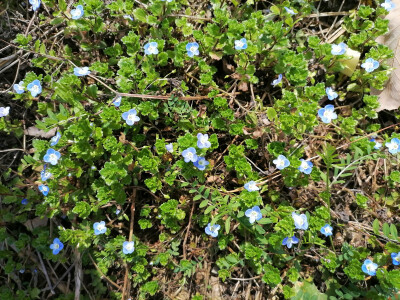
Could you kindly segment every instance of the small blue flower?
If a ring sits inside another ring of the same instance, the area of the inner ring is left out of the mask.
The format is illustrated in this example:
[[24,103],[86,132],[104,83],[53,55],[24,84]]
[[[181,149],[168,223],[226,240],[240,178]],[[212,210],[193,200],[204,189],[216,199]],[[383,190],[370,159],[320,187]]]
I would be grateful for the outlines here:
[[277,79],[273,80],[271,84],[271,85],[275,86],[281,82],[283,77],[282,74],[279,74]]
[[374,144],[374,148],[375,150],[379,150],[382,146],[382,144],[374,139],[375,138],[373,138],[368,141],[376,143]]
[[21,81],[17,84],[14,84],[13,87],[14,89],[17,94],[21,94],[24,93],[25,89],[23,85],[24,83],[25,82]]
[[117,96],[113,99],[112,103],[115,107],[119,107],[121,103],[122,98],[121,96]]
[[338,97],[338,95],[331,87],[327,87],[329,88],[326,88],[326,93],[328,97],[329,100],[332,100]]
[[330,104],[328,105],[327,105],[323,108],[321,108],[318,110],[318,114],[321,119],[324,123],[330,123],[333,119],[337,119],[337,115],[334,111],[334,106]]
[[279,155],[277,159],[273,160],[273,162],[279,170],[281,170],[289,166],[290,164],[289,160],[283,155]]
[[27,90],[31,92],[32,97],[36,97],[38,95],[42,92],[42,87],[40,81],[36,79],[37,80],[35,80],[28,84],[27,89]]
[[291,237],[287,237],[283,239],[282,244],[284,246],[286,245],[289,249],[291,248],[293,244],[297,244],[299,243],[299,239],[295,236]]
[[198,168],[198,169],[202,171],[205,170],[206,166],[210,164],[209,163],[204,157],[198,157],[197,161],[192,163],[195,165],[194,166]]
[[90,74],[92,72],[89,69],[89,67],[75,67],[74,70],[74,74],[77,76],[85,76]]
[[53,165],[56,165],[61,156],[60,152],[57,151],[51,148],[49,149],[48,149],[43,159],[46,162],[48,162]]
[[193,162],[193,163],[197,161],[198,157],[196,153],[196,149],[192,147],[190,147],[182,152],[182,156],[184,157],[184,161],[187,162]]
[[203,149],[203,148],[207,148],[211,147],[211,143],[208,140],[208,134],[204,134],[204,136],[202,133],[198,133],[197,136],[198,139],[197,144],[198,148]]
[[124,19],[128,19],[132,21],[134,21],[134,18],[132,16],[128,15],[124,15],[123,17]]
[[20,268],[19,273],[23,274],[25,271],[25,269],[21,269]]
[[385,145],[388,149],[388,150],[391,154],[395,154],[399,152],[400,152],[400,140],[397,138],[391,138],[393,139],[389,142],[391,143],[386,143]]
[[120,214],[121,210],[120,209],[116,209],[115,214],[118,215]]
[[28,203],[28,201],[25,197],[21,202],[22,205],[27,205]]
[[333,44],[331,50],[331,54],[334,55],[341,55],[345,54],[346,51],[348,47],[345,43],[342,42],[338,44]]
[[57,145],[61,137],[61,133],[59,132],[57,132],[55,136],[52,137],[50,141],[50,145],[53,146]]
[[132,241],[128,242],[130,241],[125,241],[123,244],[123,253],[125,254],[129,254],[133,253],[135,248],[134,246],[134,242]]
[[363,264],[362,267],[362,271],[367,274],[371,276],[372,276],[376,275],[376,271],[378,267],[378,265],[377,264],[372,262],[370,259],[366,259]]
[[305,159],[300,159],[301,163],[300,167],[297,169],[301,172],[308,175],[309,174],[311,173],[313,166],[312,162],[304,160]]
[[83,6],[81,5],[79,5],[75,8],[77,9],[73,9],[70,11],[71,17],[72,19],[77,20],[81,18],[84,14]]
[[29,0],[29,2],[32,6],[33,11],[35,11],[40,7],[41,1],[39,0]]
[[47,196],[49,192],[49,187],[45,185],[40,185],[38,188],[41,193],[45,196]]
[[50,245],[50,249],[54,250],[51,252],[55,255],[56,255],[64,248],[64,244],[57,238],[56,237],[53,241],[53,244]]
[[295,11],[287,7],[284,7],[284,8],[288,14],[289,13],[290,15],[294,15],[297,14]]
[[365,71],[369,73],[373,71],[379,67],[379,62],[371,58],[368,58],[362,65],[361,63],[361,67],[365,69]]
[[10,107],[0,107],[0,117],[4,117],[8,115],[9,115],[9,113]]
[[395,8],[395,4],[390,0],[385,0],[385,2],[380,4],[380,6],[387,10],[388,12],[394,9]]
[[103,221],[99,222],[96,222],[93,224],[94,234],[97,235],[106,233],[107,229],[105,225],[105,222]]
[[207,234],[213,237],[217,237],[218,235],[218,230],[219,230],[221,226],[218,224],[211,225],[211,223],[208,223],[207,227],[205,229],[206,234]]
[[199,44],[196,42],[192,42],[194,43],[188,43],[186,46],[187,53],[189,57],[191,57],[199,55]]
[[165,147],[168,152],[172,153],[174,150],[173,149],[173,145],[171,142],[169,145],[168,143]]
[[249,218],[249,222],[252,224],[256,221],[260,220],[262,217],[262,215],[259,206],[255,206],[250,209],[246,210],[245,215]]
[[52,174],[52,172],[51,174],[48,170],[47,171],[45,167],[41,172],[40,174],[41,176],[41,180],[43,181],[47,181],[50,177],[51,179]]
[[245,189],[250,192],[257,191],[261,189],[257,186],[255,181],[250,181],[248,182],[244,185],[244,187]]
[[235,40],[235,49],[238,50],[243,50],[247,48],[247,42],[246,38],[242,38],[239,40]]
[[321,233],[327,237],[330,236],[332,236],[333,232],[332,233],[333,228],[328,224],[325,224],[320,230]]
[[[174,0],[166,0],[166,1],[170,3],[171,2]],[[160,0],[164,2],[165,0]]]
[[400,252],[396,253],[391,253],[392,263],[395,265],[400,265]]
[[292,217],[294,221],[295,228],[301,230],[307,230],[308,226],[307,216],[305,214],[301,214],[299,215],[294,212],[292,212]]
[[159,53],[158,48],[157,49],[158,45],[157,42],[151,42],[147,43],[144,47],[144,51],[146,55],[157,54]]
[[137,115],[137,111],[135,109],[131,109],[127,112],[125,112],[122,114],[122,118],[126,121],[126,124],[131,126],[135,124],[134,123],[139,121],[140,119]]

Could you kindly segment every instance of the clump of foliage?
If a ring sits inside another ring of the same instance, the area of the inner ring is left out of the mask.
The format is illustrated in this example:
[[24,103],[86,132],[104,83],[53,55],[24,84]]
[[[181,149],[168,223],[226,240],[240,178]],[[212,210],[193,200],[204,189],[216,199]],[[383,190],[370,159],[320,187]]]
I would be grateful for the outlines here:
[[[10,279],[0,287],[0,299],[42,298],[54,291],[60,299],[71,299],[77,285],[84,299],[145,299],[177,296],[176,291],[187,290],[190,299],[205,299],[209,296],[208,277],[217,275],[227,290],[237,277],[255,279],[242,282],[247,285],[257,281],[250,293],[277,294],[286,299],[389,299],[400,289],[400,241],[397,234],[400,134],[394,131],[395,117],[385,121],[375,111],[379,104],[376,96],[370,95],[370,88],[382,89],[391,69],[385,62],[394,53],[374,40],[388,31],[387,8],[376,1],[370,6],[362,5],[344,17],[343,34],[330,44],[319,30],[310,30],[318,2],[301,0],[285,1],[232,1],[214,0],[192,4],[185,0],[121,1],[81,0],[70,6],[63,0],[30,1],[34,25],[59,32],[55,37],[45,32],[18,34],[11,45],[31,55],[32,69],[14,86],[13,101],[1,111],[0,131],[22,137],[22,123],[13,107],[18,103],[28,109],[37,129],[54,132],[54,138],[34,138],[30,151],[25,151],[18,167],[5,170],[1,176],[0,238],[1,268]],[[75,270],[74,288],[64,283],[73,266]],[[354,66],[354,51],[361,55]],[[41,285],[32,284],[38,277],[43,279]]]

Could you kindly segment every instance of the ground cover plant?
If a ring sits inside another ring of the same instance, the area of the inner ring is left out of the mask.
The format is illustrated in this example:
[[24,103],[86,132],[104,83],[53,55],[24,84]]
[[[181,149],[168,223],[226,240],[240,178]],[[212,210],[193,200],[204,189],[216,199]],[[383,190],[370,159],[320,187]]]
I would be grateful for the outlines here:
[[400,241],[398,235],[400,166],[399,110],[376,112],[380,105],[376,91],[383,89],[392,69],[388,61],[394,54],[389,47],[375,41],[388,32],[387,14],[396,9],[391,1],[242,1],[132,0],[100,1],[30,0],[6,2],[1,8],[1,51],[0,70],[4,75],[0,97],[0,179],[0,299],[231,299],[394,299],[400,287]]

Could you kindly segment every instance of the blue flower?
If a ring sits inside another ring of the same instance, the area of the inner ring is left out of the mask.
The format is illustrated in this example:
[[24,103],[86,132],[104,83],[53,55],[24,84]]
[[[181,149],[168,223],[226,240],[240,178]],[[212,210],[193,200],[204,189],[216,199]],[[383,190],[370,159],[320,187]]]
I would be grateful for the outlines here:
[[198,139],[197,144],[198,148],[203,149],[203,148],[207,148],[211,147],[211,143],[208,140],[208,134],[204,134],[204,136],[202,133],[198,133],[197,136]]
[[197,161],[198,157],[196,153],[196,149],[192,147],[190,147],[182,152],[182,156],[184,157],[184,161],[187,162],[193,162],[193,163]]
[[39,0],[29,0],[29,2],[32,6],[33,11],[35,11],[40,7],[41,1]]
[[246,210],[245,215],[249,218],[249,222],[252,224],[256,221],[260,220],[262,217],[262,215],[259,206],[255,206],[250,209]]
[[371,58],[368,58],[362,65],[361,63],[361,67],[365,69],[365,71],[369,73],[373,71],[379,67],[379,62]]
[[123,17],[124,19],[128,19],[132,21],[134,21],[134,18],[132,16],[128,15],[124,15]]
[[399,152],[400,152],[400,140],[398,138],[394,138],[389,142],[391,143],[386,143],[385,145],[388,149],[388,150],[391,154],[395,154]]
[[376,143],[374,145],[374,149],[378,150],[379,149],[382,147],[382,144],[374,139],[375,138],[373,138],[368,141]]
[[125,112],[122,114],[122,118],[126,121],[126,124],[131,126],[135,124],[134,123],[139,121],[140,119],[137,115],[137,111],[135,109],[131,109],[127,112]]
[[235,49],[238,50],[243,50],[247,48],[247,42],[246,38],[242,38],[239,40],[235,40]]
[[287,10],[285,11],[291,15],[295,15],[297,13],[295,11],[287,7],[284,7],[285,10]]
[[37,80],[35,80],[28,84],[27,89],[27,90],[31,92],[32,97],[35,97],[42,92],[42,87],[40,81],[36,79]]
[[244,187],[247,191],[251,192],[260,190],[261,189],[257,186],[255,181],[250,181],[244,185]]
[[49,187],[45,185],[40,185],[38,188],[41,193],[45,196],[47,196],[49,192]]
[[90,74],[92,72],[89,69],[89,67],[75,67],[74,70],[74,74],[77,76],[85,76]]
[[121,210],[120,209],[116,209],[115,214],[118,215],[120,214]]
[[134,242],[132,241],[128,242],[130,241],[125,241],[123,244],[123,253],[125,254],[129,254],[133,253],[135,248],[134,246]]
[[25,197],[21,202],[22,205],[27,205],[28,203],[28,201]]
[[159,53],[158,48],[157,49],[158,45],[157,42],[151,42],[147,43],[144,47],[144,51],[146,55],[157,54]]
[[199,55],[199,44],[196,42],[192,42],[194,43],[188,43],[186,46],[187,53],[189,57],[192,57],[196,55],[196,56]]
[[9,113],[10,107],[0,107],[0,117],[4,117],[8,115],[9,115]]
[[372,262],[370,259],[366,259],[363,264],[362,267],[362,271],[367,274],[371,276],[372,276],[376,275],[376,271],[378,267],[378,265],[377,264]]
[[274,86],[278,84],[282,81],[282,76],[283,78],[282,74],[279,74],[277,79],[273,80],[271,84],[272,85]]
[[53,244],[50,245],[50,249],[54,250],[51,252],[55,255],[56,255],[63,249],[64,245],[58,238],[56,238],[53,240]]
[[338,97],[338,95],[331,87],[327,87],[329,88],[326,88],[326,93],[328,97],[329,100],[332,100]]
[[49,180],[47,179],[51,178],[52,174],[52,172],[51,174],[48,170],[47,171],[45,167],[41,172],[40,174],[41,176],[41,180],[44,181]]
[[173,151],[173,144],[171,143],[165,146],[165,147],[168,152],[172,153]]
[[301,230],[307,230],[308,226],[307,216],[304,214],[299,215],[294,212],[292,212],[292,217],[294,221],[295,228]]
[[287,237],[283,239],[282,244],[284,246],[286,245],[289,249],[291,248],[293,244],[297,244],[299,243],[299,239],[295,236],[291,237]]
[[21,94],[24,93],[25,89],[23,85],[24,83],[25,82],[21,81],[17,84],[14,84],[13,87],[14,89],[17,94]]
[[290,164],[289,160],[283,155],[279,155],[277,159],[273,160],[273,162],[279,170],[281,170],[289,166]]
[[400,265],[400,252],[396,253],[391,253],[392,263],[395,265]]
[[57,132],[55,136],[52,137],[50,141],[50,145],[53,146],[57,145],[61,137],[61,136],[60,132]]
[[202,171],[205,170],[206,166],[210,164],[209,163],[204,157],[198,157],[197,161],[193,162],[194,166],[198,168],[198,169]]
[[[174,0],[166,0],[166,1],[170,3],[171,2]],[[165,0],[160,0],[164,2]]]
[[218,230],[219,230],[221,226],[218,224],[211,225],[211,223],[208,223],[207,227],[205,229],[206,234],[207,234],[213,237],[217,237],[218,235]]
[[57,164],[59,159],[60,159],[61,155],[59,152],[51,148],[49,149],[48,149],[43,159],[45,162],[49,162],[50,164],[55,165]]
[[334,55],[341,55],[345,54],[346,51],[348,46],[344,43],[342,42],[338,44],[333,44],[331,50],[331,54]]
[[99,222],[96,222],[93,224],[94,234],[97,235],[106,233],[107,229],[105,225],[105,222],[103,221]]
[[84,12],[83,7],[82,5],[79,5],[75,8],[77,9],[73,9],[70,11],[71,17],[71,18],[75,20],[79,19],[83,16]]
[[122,98],[121,96],[117,96],[113,99],[112,103],[115,107],[119,107],[121,103]]
[[390,0],[385,0],[385,2],[380,4],[380,6],[387,10],[388,11],[390,11],[394,9],[395,8],[395,4]]
[[332,233],[333,228],[328,224],[325,224],[320,230],[321,233],[327,237],[330,236],[332,236],[333,232]]
[[313,166],[312,162],[304,160],[305,159],[300,159],[301,163],[300,167],[297,169],[301,172],[305,174],[310,174],[312,170]]
[[324,123],[330,123],[333,119],[337,119],[337,115],[334,111],[334,106],[330,104],[328,105],[327,105],[323,108],[321,108],[318,110],[318,114],[321,119]]
[[19,273],[23,274],[25,271],[25,269],[21,269],[20,268]]

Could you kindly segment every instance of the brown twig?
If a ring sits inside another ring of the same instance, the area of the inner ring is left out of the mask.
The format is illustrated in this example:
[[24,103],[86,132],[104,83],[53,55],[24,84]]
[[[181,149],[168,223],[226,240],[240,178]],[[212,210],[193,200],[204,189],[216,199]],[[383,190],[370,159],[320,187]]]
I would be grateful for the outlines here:
[[45,276],[48,286],[50,289],[51,294],[53,294],[54,296],[55,293],[52,286],[51,282],[46,269],[44,265],[43,261],[39,252],[37,251],[36,250],[42,269],[42,270]]
[[184,239],[183,246],[183,259],[186,260],[186,249],[187,241],[190,229],[191,222],[192,220],[192,216],[194,211],[195,201],[192,200],[192,205],[191,212],[189,217],[189,221],[187,226],[187,230]]
[[122,288],[122,287],[118,285],[118,284],[113,281],[103,273],[97,265],[94,260],[90,254],[88,254],[89,257],[91,261],[95,267],[96,269],[101,275],[103,277],[111,284],[119,290],[123,289]]

